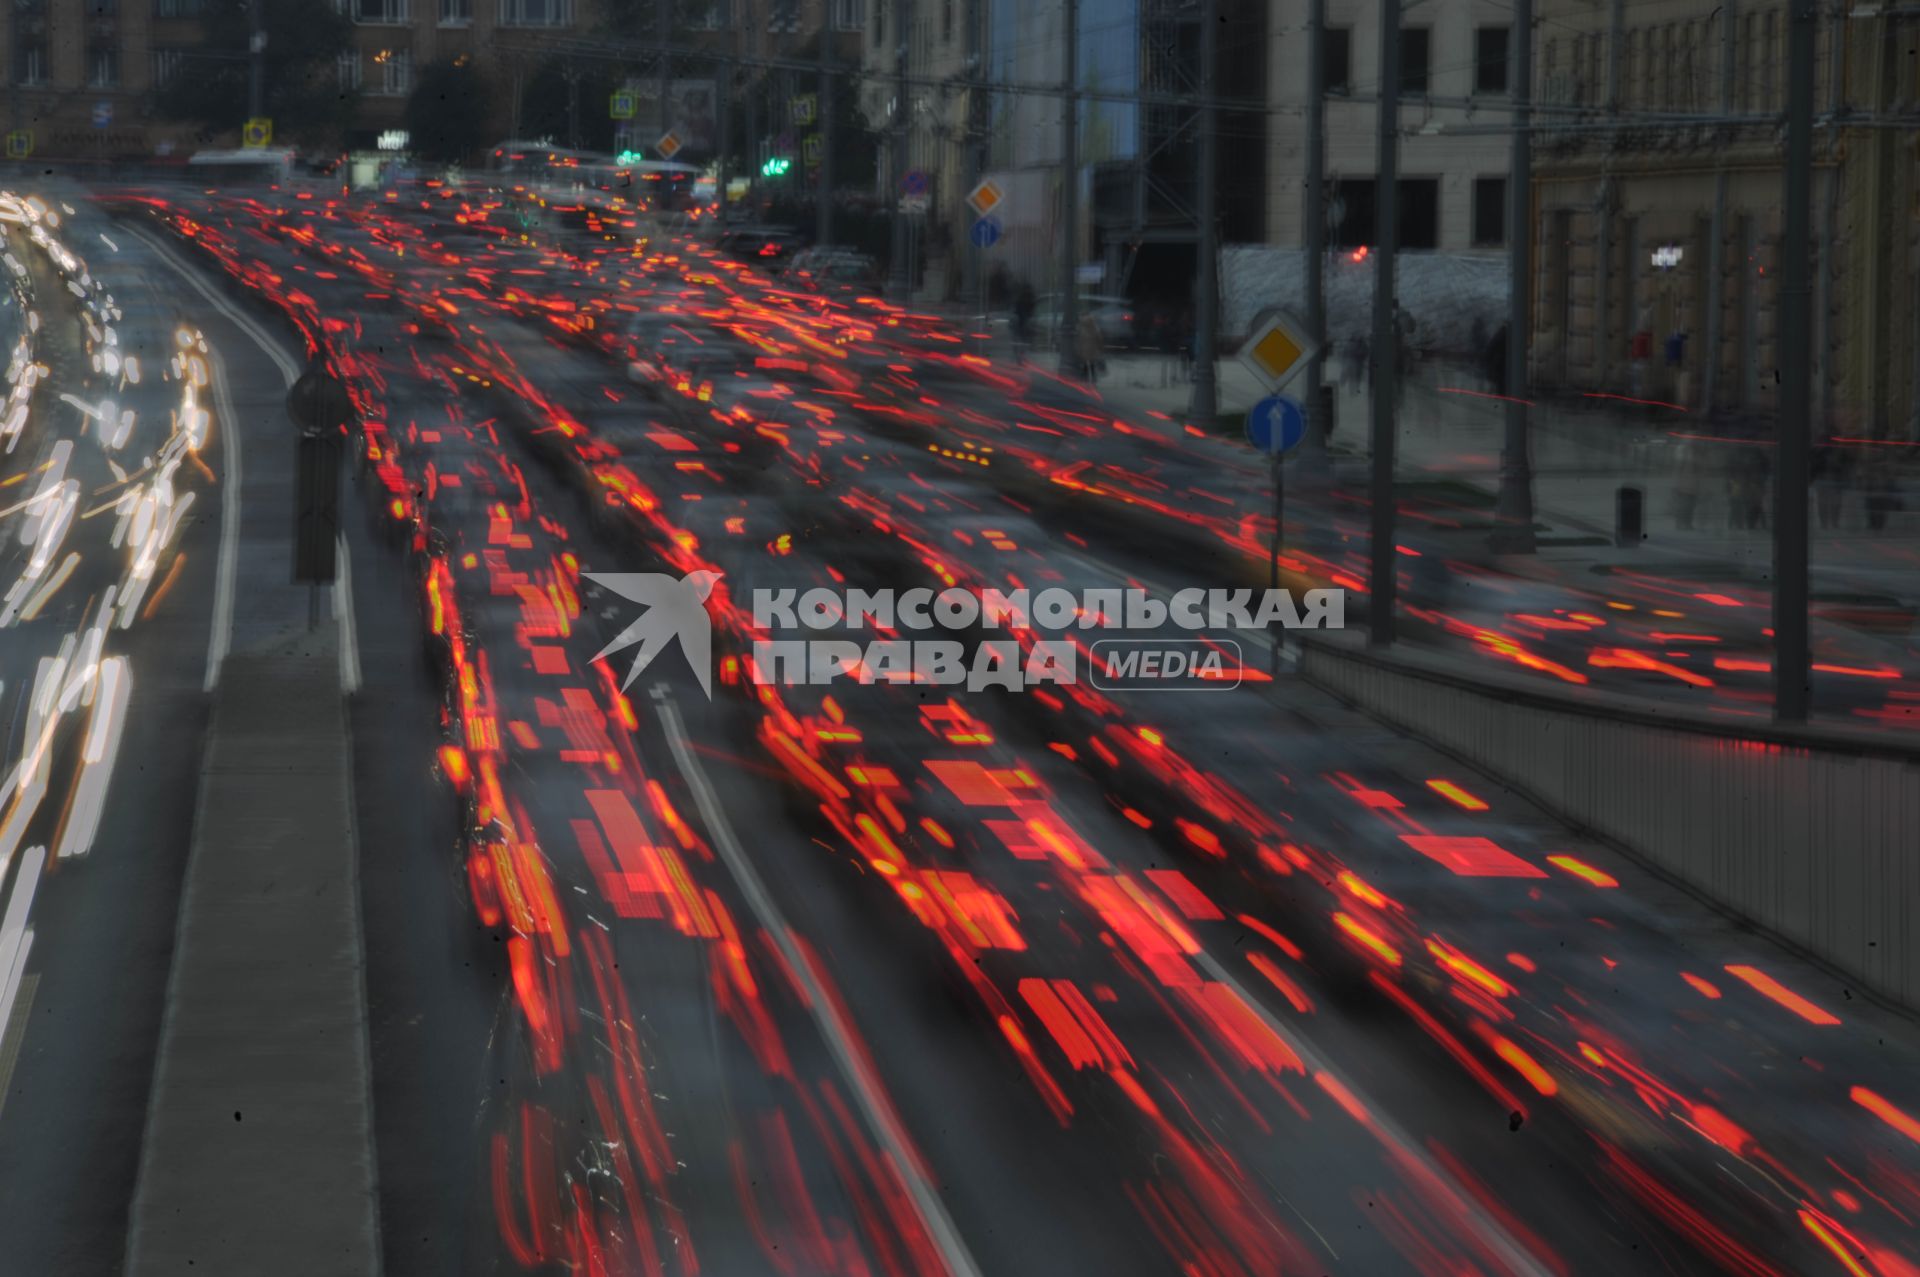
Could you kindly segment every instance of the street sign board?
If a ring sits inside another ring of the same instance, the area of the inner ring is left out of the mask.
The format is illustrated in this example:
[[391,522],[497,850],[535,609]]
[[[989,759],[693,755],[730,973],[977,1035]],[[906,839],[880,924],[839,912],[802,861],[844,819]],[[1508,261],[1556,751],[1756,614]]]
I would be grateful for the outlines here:
[[656,150],[663,159],[670,159],[682,149],[684,144],[676,130],[670,130],[656,142]]
[[1258,402],[1247,414],[1245,428],[1248,441],[1261,452],[1285,454],[1297,446],[1305,436],[1305,416],[1299,401],[1283,396],[1271,396]]
[[301,434],[297,446],[295,485],[295,520],[293,582],[324,585],[336,579],[336,550],[340,531],[339,500],[342,442],[338,435],[314,432]]
[[247,120],[243,126],[242,135],[243,145],[247,147],[258,147],[262,148],[272,145],[272,122],[270,118],[256,117]]
[[1003,229],[999,219],[989,216],[983,216],[974,222],[970,231],[970,240],[975,247],[985,249],[993,247],[1001,237]]
[[967,202],[979,216],[984,217],[992,213],[1005,200],[1005,193],[997,183],[990,179],[984,179],[967,195]]
[[1284,312],[1274,311],[1256,326],[1239,352],[1240,361],[1270,386],[1277,388],[1304,366],[1310,350],[1310,344],[1303,327]]
[[818,167],[821,161],[822,145],[822,137],[818,134],[809,134],[803,140],[803,157],[805,165],[810,168]]
[[899,206],[902,213],[913,215],[925,215],[930,209],[930,198],[926,195],[908,195],[903,196],[900,200]]
[[927,195],[930,185],[928,175],[922,170],[908,170],[901,180],[901,188],[904,194],[910,197],[923,197]]
[[6,153],[9,158],[24,159],[31,155],[33,148],[33,137],[30,131],[17,130],[8,133],[6,137]]
[[791,121],[795,126],[802,127],[810,126],[816,118],[816,99],[814,95],[808,94],[792,98],[789,104]]
[[611,94],[609,110],[610,118],[618,120],[629,120],[633,118],[636,110],[634,93],[629,90],[620,90]]
[[114,103],[110,100],[100,100],[95,103],[91,112],[91,120],[94,127],[103,129],[109,127],[112,123],[114,111]]
[[1076,283],[1084,285],[1097,285],[1105,281],[1106,269],[1104,263],[1087,263],[1076,267],[1075,272]]

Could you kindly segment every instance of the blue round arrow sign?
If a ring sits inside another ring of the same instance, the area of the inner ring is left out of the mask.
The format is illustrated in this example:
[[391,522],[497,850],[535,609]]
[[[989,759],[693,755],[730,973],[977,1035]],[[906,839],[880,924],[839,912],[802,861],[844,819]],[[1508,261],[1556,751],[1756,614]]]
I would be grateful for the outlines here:
[[1285,454],[1295,448],[1304,439],[1306,424],[1302,406],[1296,400],[1283,396],[1271,396],[1258,402],[1248,413],[1246,419],[1246,432],[1249,442],[1260,451]]

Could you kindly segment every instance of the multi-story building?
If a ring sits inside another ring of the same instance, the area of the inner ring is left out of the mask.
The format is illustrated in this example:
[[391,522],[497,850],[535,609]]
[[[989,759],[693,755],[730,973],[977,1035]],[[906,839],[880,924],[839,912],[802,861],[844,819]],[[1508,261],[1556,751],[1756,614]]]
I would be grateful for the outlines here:
[[[1399,248],[1457,253],[1499,252],[1504,247],[1509,138],[1496,132],[1462,131],[1482,122],[1503,123],[1513,85],[1509,73],[1510,7],[1488,0],[1432,0],[1403,8],[1401,21],[1398,184]],[[1326,0],[1325,58],[1325,154],[1330,244],[1356,250],[1373,241],[1380,53],[1379,7],[1367,0]],[[1290,248],[1304,245],[1305,110],[1310,74],[1306,0],[1273,0],[1270,12],[1275,52],[1269,74],[1269,100],[1276,110],[1269,127],[1269,171],[1274,175],[1265,226],[1267,243]]]
[[[205,56],[204,0],[14,0],[0,8],[0,48],[4,48],[9,132],[30,133],[37,157],[130,158],[198,144],[193,126],[158,117],[155,96],[174,75],[191,74]],[[543,39],[581,34],[595,23],[604,0],[309,0],[316,4],[331,3],[354,23],[352,49],[341,55],[336,71],[341,86],[358,92],[351,142],[371,143],[373,135],[398,126],[418,68],[437,59],[474,58],[505,87],[540,58]],[[510,130],[515,94],[503,91],[481,105],[503,137]]]
[[[1580,0],[1543,0],[1535,53],[1540,99],[1557,109],[1535,148],[1538,283],[1534,291],[1533,360],[1536,383],[1682,401],[1687,408],[1762,413],[1772,410],[1776,390],[1777,272],[1785,178],[1780,123],[1786,104],[1788,9],[1786,4],[1673,0],[1610,9]],[[1920,253],[1915,150],[1883,117],[1916,101],[1915,18],[1897,7],[1849,5],[1845,13],[1822,10],[1814,59],[1816,131],[1813,180],[1815,410],[1822,428],[1878,435],[1914,432],[1916,371],[1920,361],[1920,302],[1914,284]]]
[[[1002,272],[1045,293],[1059,287],[1069,260],[1099,275],[1096,292],[1155,294],[1156,301],[1185,302],[1196,271],[1197,104],[1202,92],[1196,0],[1079,0],[1073,42],[1076,99],[1077,217],[1065,224],[1068,20],[1065,0],[991,4],[986,0],[909,0],[908,166],[931,178],[928,218],[934,250],[962,264],[951,278]],[[1219,0],[1223,34],[1210,91],[1214,97],[1249,108],[1220,116],[1222,221],[1228,233],[1257,238],[1266,198],[1264,130],[1265,12],[1257,0]],[[877,0],[868,40],[868,116],[876,128],[890,128],[898,94],[893,79],[898,42],[886,34],[892,0]],[[991,177],[1006,197],[994,212],[1002,237],[990,250],[971,247],[968,232],[976,217],[964,198],[982,177]]]

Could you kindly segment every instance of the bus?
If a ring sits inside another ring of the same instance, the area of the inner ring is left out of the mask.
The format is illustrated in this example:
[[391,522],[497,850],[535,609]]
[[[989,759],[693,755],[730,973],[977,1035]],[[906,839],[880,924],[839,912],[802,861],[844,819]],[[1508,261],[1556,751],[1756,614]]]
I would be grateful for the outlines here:
[[190,180],[218,186],[241,185],[286,185],[297,173],[296,153],[293,149],[242,148],[230,150],[209,150],[198,152],[189,158],[187,168]]
[[644,202],[653,209],[678,211],[698,201],[695,191],[703,172],[696,166],[658,161],[631,160],[561,147],[545,141],[511,140],[497,144],[489,153],[489,168],[502,179],[555,191],[599,191]]

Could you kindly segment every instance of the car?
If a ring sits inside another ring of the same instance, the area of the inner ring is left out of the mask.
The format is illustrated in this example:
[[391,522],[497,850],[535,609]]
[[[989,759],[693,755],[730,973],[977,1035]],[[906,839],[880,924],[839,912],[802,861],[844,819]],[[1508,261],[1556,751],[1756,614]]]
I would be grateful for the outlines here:
[[878,263],[873,258],[856,250],[836,247],[828,248],[815,247],[801,250],[790,259],[781,275],[782,280],[793,287],[813,291],[842,291],[850,288],[871,287],[879,281]]
[[721,233],[716,245],[719,252],[735,258],[763,265],[777,265],[800,249],[803,241],[799,233],[788,228],[748,226],[731,228]]
[[[1083,295],[1078,298],[1079,313],[1083,316],[1091,315],[1099,329],[1104,344],[1110,348],[1134,345],[1135,339],[1135,317],[1132,303],[1124,297],[1105,295]],[[1057,330],[1060,320],[1062,294],[1050,293],[1039,298],[1033,321],[1036,339],[1050,345],[1057,344]]]

